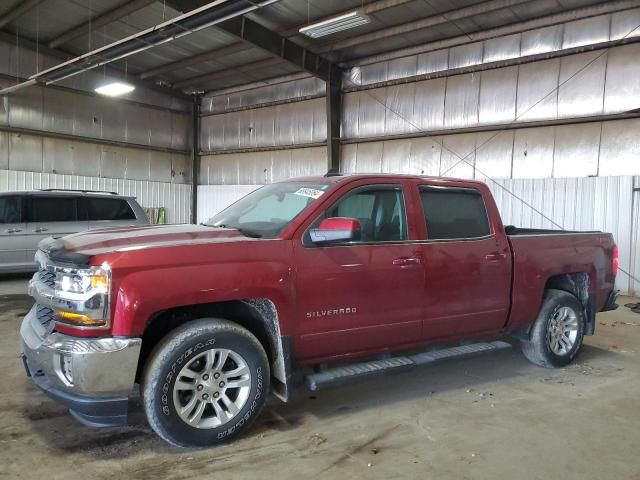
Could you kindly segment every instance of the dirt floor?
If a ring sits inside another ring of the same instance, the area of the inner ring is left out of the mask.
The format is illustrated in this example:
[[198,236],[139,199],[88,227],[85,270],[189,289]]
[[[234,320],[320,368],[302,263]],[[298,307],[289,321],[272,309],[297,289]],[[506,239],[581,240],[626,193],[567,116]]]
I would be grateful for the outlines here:
[[[621,306],[617,311],[598,315],[597,335],[589,338],[573,366],[560,370],[545,370],[527,363],[515,343],[512,350],[365,380],[353,385],[310,394],[300,385],[291,404],[271,402],[250,432],[229,445],[203,450],[180,450],[162,443],[148,427],[138,407],[131,428],[93,430],[80,425],[59,405],[48,399],[26,378],[18,354],[18,323],[31,305],[27,296],[0,295],[0,478],[21,479],[227,479],[264,478],[271,479],[360,478],[459,479],[640,479],[640,316]],[[621,304],[631,301],[622,297]]]

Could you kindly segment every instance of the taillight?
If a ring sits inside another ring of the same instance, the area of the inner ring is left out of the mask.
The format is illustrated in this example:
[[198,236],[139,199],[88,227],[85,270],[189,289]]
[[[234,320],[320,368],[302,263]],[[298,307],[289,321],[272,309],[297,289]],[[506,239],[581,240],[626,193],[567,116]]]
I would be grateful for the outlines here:
[[616,276],[618,272],[619,268],[619,254],[618,247],[614,245],[613,249],[612,260],[612,272],[614,276]]

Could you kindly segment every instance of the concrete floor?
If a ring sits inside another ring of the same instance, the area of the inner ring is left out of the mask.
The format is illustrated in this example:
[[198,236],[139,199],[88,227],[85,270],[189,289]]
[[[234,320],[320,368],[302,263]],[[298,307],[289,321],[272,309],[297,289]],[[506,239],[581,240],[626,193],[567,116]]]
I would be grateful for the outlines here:
[[300,386],[290,404],[273,403],[267,407],[250,432],[229,445],[203,450],[178,450],[163,443],[151,432],[139,410],[134,413],[132,427],[96,431],[77,424],[64,409],[40,393],[26,377],[18,355],[18,323],[31,305],[27,296],[5,295],[0,298],[0,479],[156,479],[252,478],[293,479],[337,478],[344,479],[376,478],[499,479],[640,479],[640,316],[621,306],[618,311],[598,315],[597,335],[589,338],[573,366],[560,370],[545,370],[527,363],[516,344],[513,350],[365,380],[349,387],[336,388],[311,395]]

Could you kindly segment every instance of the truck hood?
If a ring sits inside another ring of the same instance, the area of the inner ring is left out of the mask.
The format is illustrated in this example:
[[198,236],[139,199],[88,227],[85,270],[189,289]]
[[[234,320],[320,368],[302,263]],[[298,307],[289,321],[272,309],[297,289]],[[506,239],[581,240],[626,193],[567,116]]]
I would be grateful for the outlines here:
[[[253,240],[246,237],[236,230],[195,225],[148,225],[146,226],[100,229],[87,231],[63,237],[55,241],[57,248],[62,248],[66,253],[87,256],[99,255],[116,252],[121,252],[158,247],[200,244],[209,244]],[[46,246],[42,249],[47,250]]]

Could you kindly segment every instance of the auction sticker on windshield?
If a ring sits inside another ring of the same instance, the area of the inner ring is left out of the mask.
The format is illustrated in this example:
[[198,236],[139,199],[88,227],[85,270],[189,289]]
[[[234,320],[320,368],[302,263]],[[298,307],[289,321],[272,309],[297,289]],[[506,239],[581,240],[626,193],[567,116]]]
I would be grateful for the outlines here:
[[324,192],[321,190],[305,187],[299,189],[293,194],[311,198],[316,199],[323,195]]

